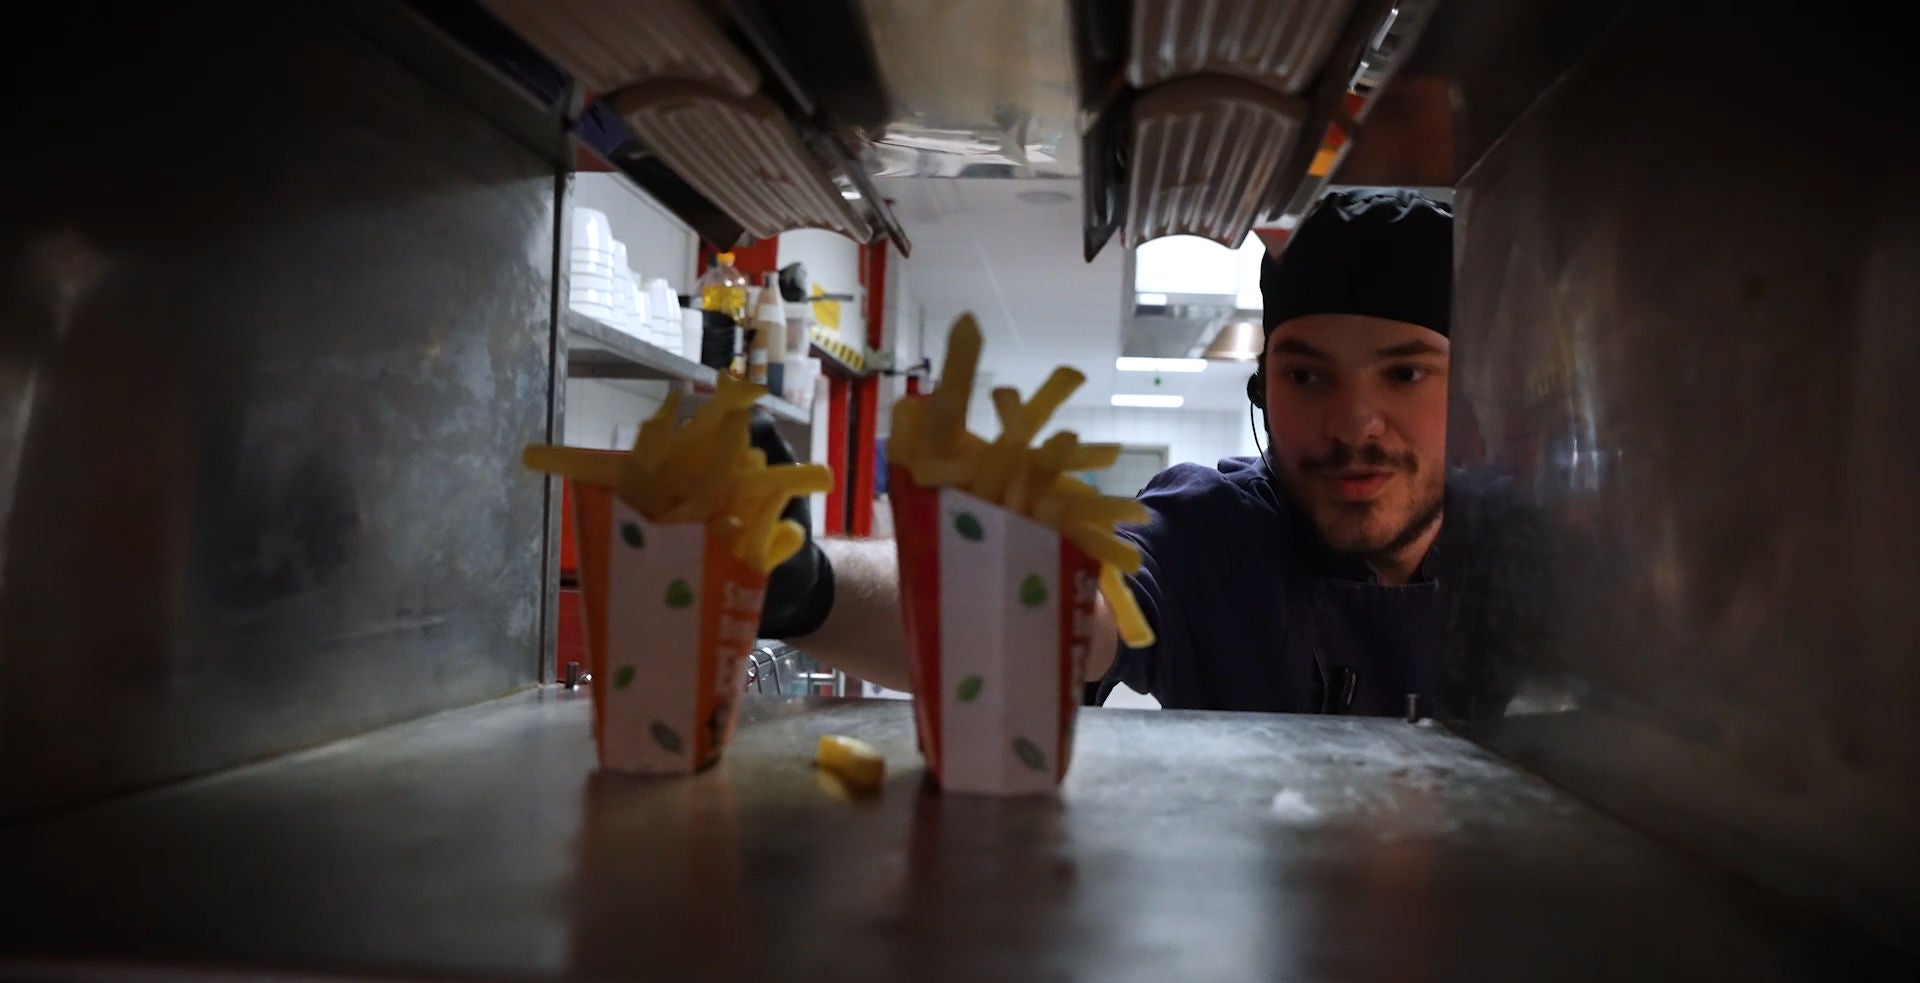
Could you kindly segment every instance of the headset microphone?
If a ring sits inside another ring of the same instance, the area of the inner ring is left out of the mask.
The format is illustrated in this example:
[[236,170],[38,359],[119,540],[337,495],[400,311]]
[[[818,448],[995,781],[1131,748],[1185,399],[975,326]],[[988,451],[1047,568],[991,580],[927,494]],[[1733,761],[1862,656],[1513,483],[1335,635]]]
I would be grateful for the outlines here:
[[1247,392],[1249,400],[1249,425],[1256,448],[1263,463],[1266,467],[1270,479],[1277,478],[1277,474],[1274,470],[1266,451],[1261,445],[1253,413],[1256,407],[1264,409],[1265,398],[1263,373],[1257,370],[1247,381]]

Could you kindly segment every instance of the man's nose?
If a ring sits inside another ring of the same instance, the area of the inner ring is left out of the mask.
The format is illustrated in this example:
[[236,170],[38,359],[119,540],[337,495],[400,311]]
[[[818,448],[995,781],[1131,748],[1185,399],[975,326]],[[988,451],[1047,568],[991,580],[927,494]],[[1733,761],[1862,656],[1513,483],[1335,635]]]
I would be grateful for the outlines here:
[[1385,430],[1384,418],[1372,401],[1356,387],[1344,387],[1335,394],[1326,419],[1326,437],[1356,447],[1371,443],[1383,435]]

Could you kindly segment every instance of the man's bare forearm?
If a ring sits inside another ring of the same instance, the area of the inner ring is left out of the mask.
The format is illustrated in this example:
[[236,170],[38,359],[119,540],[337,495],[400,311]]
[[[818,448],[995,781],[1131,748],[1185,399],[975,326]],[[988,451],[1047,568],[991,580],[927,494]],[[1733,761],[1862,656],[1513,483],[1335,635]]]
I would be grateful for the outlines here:
[[896,690],[910,691],[910,685],[899,592],[895,543],[891,540],[849,539],[823,539],[818,542],[833,567],[834,592],[832,609],[819,629],[791,642],[815,658],[854,677]]
[[[831,611],[819,629],[792,642],[808,654],[852,676],[900,691],[910,691],[908,660],[900,603],[896,546],[892,540],[828,539],[819,541],[833,568],[834,599]],[[1112,615],[1103,598],[1098,600],[1086,675],[1089,682],[1101,679],[1112,663],[1118,638]]]

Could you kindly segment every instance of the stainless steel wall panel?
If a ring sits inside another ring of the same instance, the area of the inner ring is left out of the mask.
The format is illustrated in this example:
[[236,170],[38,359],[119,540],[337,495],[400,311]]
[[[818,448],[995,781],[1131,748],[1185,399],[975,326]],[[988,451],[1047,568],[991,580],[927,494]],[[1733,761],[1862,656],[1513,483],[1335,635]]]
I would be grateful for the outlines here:
[[13,145],[1,208],[9,233],[0,244],[0,462],[6,463],[0,530],[0,815],[19,814],[234,764],[509,691],[536,679],[546,540],[543,481],[517,466],[518,448],[549,430],[556,169],[324,10],[198,5],[130,19],[121,5],[79,4],[57,13],[14,69],[30,82]]
[[1920,806],[1920,548],[1920,459],[1913,440],[1914,393],[1920,392],[1920,205],[1910,176],[1920,172],[1915,83],[1883,71],[1839,18],[1766,9],[1720,19],[1688,6],[1641,3],[1596,53],[1538,102],[1470,172],[1459,190],[1452,450],[1461,462],[1506,478],[1535,531],[1484,562],[1455,625],[1455,651],[1510,654],[1526,665],[1533,695],[1479,735],[1566,787],[1741,873],[1906,940],[1920,920],[1920,845],[1911,834]]

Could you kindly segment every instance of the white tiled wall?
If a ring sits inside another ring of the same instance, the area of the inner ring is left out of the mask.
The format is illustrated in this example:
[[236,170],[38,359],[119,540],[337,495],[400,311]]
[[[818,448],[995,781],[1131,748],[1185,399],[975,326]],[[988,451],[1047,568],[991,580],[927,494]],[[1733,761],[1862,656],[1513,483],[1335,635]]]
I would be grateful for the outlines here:
[[852,240],[838,233],[814,229],[801,229],[782,233],[779,238],[777,262],[782,266],[797,262],[803,265],[811,284],[817,284],[827,293],[855,295],[855,301],[840,301],[840,331],[845,338],[865,340],[864,308],[860,298],[863,292],[859,281],[860,247]]
[[890,250],[887,268],[885,342],[894,352],[899,363],[904,366],[918,362],[924,355],[925,316],[908,263],[898,252]]
[[665,277],[677,293],[690,293],[696,277],[697,238],[690,228],[624,178],[604,173],[582,173],[575,176],[572,204],[576,207],[592,208],[607,214],[613,236],[627,246],[628,265],[644,278]]
[[[921,359],[924,348],[922,342],[924,315],[907,262],[895,251],[890,250],[887,269],[883,347],[893,351],[897,366],[904,368],[914,365]],[[881,381],[878,431],[882,436],[889,434],[893,402],[907,390],[905,377],[894,376]]]
[[[643,277],[666,276],[676,293],[691,293],[696,280],[697,236],[685,225],[625,179],[608,174],[583,173],[576,176],[572,202],[577,207],[594,208],[607,214],[613,235],[627,245],[629,265]],[[618,450],[630,446],[639,425],[656,410],[670,389],[666,382],[586,379],[568,379],[565,390],[564,441],[565,445]],[[782,236],[782,261],[804,261],[811,276],[832,291],[853,290],[857,284],[857,246],[845,238],[829,233],[807,230]],[[828,428],[814,425],[807,446],[795,446],[796,454],[807,460],[823,460]],[[812,506],[815,532],[819,533],[825,509],[825,495],[814,495]],[[815,400],[815,421],[824,419],[824,394]],[[787,237],[795,236],[798,251],[789,259]],[[857,317],[858,305],[842,305]]]
[[[627,246],[629,266],[643,277],[666,277],[677,293],[692,290],[697,240],[690,228],[624,178],[606,173],[579,173],[574,178],[572,205],[605,212],[613,235]],[[666,383],[618,380],[568,379],[565,392],[564,443],[577,447],[612,448],[629,446],[639,423],[653,412],[667,393]]]
[[564,422],[564,443],[570,446],[609,449],[623,449],[630,446],[639,424],[656,410],[667,391],[665,383],[617,380],[572,379],[567,382]]

